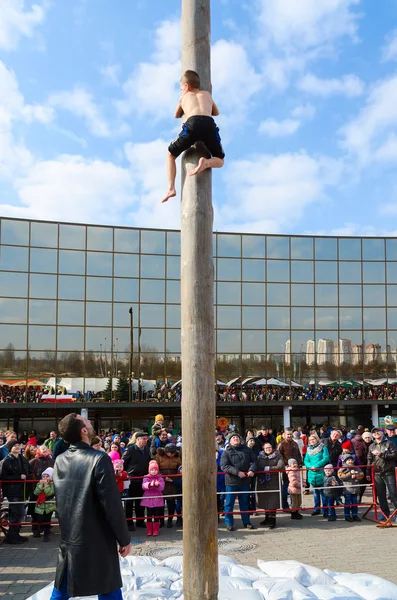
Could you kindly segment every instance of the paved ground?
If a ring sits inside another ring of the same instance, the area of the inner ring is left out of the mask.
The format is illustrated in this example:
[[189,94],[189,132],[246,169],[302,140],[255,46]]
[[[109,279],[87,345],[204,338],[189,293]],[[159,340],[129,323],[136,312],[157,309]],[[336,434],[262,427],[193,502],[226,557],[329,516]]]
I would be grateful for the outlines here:
[[[359,523],[346,523],[342,517],[334,523],[330,523],[320,517],[311,517],[309,512],[302,521],[291,521],[289,515],[280,514],[277,527],[273,532],[260,529],[251,532],[243,529],[240,520],[236,518],[236,526],[240,528],[234,533],[227,532],[222,523],[219,530],[219,541],[220,553],[231,556],[243,564],[255,566],[257,559],[272,560],[295,559],[323,568],[329,568],[336,571],[367,572],[381,576],[397,584],[397,555],[392,550],[396,545],[397,528],[379,529],[370,520]],[[53,581],[59,535],[55,528],[52,542],[44,544],[42,540],[30,537],[29,542],[22,546],[11,546],[1,545],[0,550],[0,596],[7,599],[23,600]],[[133,553],[141,555],[147,554],[162,559],[180,552],[182,543],[182,530],[161,529],[159,538],[147,540],[144,529],[140,529],[133,536]],[[251,520],[257,525],[262,518],[255,517]]]

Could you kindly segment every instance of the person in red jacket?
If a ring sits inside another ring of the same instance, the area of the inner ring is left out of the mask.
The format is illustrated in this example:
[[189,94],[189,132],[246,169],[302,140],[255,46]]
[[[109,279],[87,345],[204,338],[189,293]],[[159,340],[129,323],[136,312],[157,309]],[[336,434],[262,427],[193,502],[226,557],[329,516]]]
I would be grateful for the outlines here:
[[128,475],[126,471],[124,471],[124,461],[120,459],[116,459],[113,463],[117,485],[121,495],[125,494],[124,493],[124,482],[128,479]]

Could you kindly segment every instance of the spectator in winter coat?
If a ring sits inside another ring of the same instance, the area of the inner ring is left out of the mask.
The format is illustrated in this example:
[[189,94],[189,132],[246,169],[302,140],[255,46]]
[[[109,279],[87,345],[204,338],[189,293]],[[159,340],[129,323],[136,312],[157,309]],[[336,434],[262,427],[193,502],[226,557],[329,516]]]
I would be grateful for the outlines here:
[[397,439],[396,428],[395,424],[391,424],[386,426],[386,431],[387,439],[390,441],[397,447]]
[[14,441],[17,441],[17,434],[13,431],[9,431],[6,435],[6,442],[0,449],[0,461],[2,460],[9,454],[11,445],[13,445]]
[[367,459],[368,449],[367,445],[363,439],[362,435],[356,431],[356,434],[351,441],[353,448],[354,453],[358,460],[358,463],[361,468],[365,467],[367,463]]
[[155,457],[157,452],[158,447],[159,448],[165,448],[166,445],[169,444],[168,433],[166,429],[162,428],[158,436],[154,436],[151,443],[150,450],[151,457]]
[[359,463],[358,460],[354,454],[343,444],[342,453],[339,457],[338,459],[337,466],[339,468],[342,466],[344,459],[347,456],[353,456],[354,464],[359,467]]
[[358,501],[358,496],[360,489],[359,485],[364,478],[364,474],[362,470],[354,465],[354,457],[350,455],[346,455],[343,460],[342,468],[338,472],[338,476],[344,486],[344,492],[345,499],[344,510],[345,520],[349,522],[357,521],[358,522],[362,520],[358,516],[358,509],[357,505]]
[[305,457],[304,463],[308,470],[307,476],[309,482],[313,488],[314,498],[314,509],[311,516],[320,515],[321,500],[323,503],[323,515],[327,514],[324,508],[324,495],[322,490],[324,479],[324,473],[323,468],[330,463],[328,449],[320,439],[317,434],[311,434],[309,437],[309,443]]
[[141,503],[141,507],[147,507],[147,521],[146,519],[147,536],[158,536],[160,527],[160,520],[159,518],[163,511],[164,501],[162,494],[165,487],[165,482],[162,476],[160,475],[158,463],[153,459],[149,464],[148,474],[143,478],[142,487],[144,491]]
[[330,459],[329,462],[335,467],[337,467],[338,458],[342,453],[342,445],[340,441],[342,434],[340,430],[335,429],[331,431],[331,432],[329,437],[323,440],[323,443],[327,449],[329,454]]
[[258,509],[267,511],[264,520],[259,524],[270,529],[274,529],[276,525],[276,512],[280,507],[280,479],[279,472],[284,470],[285,466],[281,453],[268,442],[264,444],[263,450],[258,456],[256,465],[258,471],[256,483],[256,504]]
[[371,482],[371,467],[374,466],[375,484],[376,492],[378,496],[379,504],[382,511],[387,518],[390,514],[390,510],[388,505],[386,491],[395,509],[397,509],[397,500],[395,474],[395,466],[397,458],[397,447],[390,441],[384,438],[383,431],[376,427],[372,429],[374,441],[369,448],[367,462],[368,467],[367,472],[367,480]]
[[297,461],[292,458],[288,460],[288,465],[285,470],[287,474],[289,482],[288,488],[288,492],[291,496],[292,503],[291,508],[291,519],[295,519],[299,520],[304,517],[299,513],[299,509],[301,505],[302,480],[301,475]]
[[[155,459],[164,478],[165,484],[164,493],[167,506],[168,517],[167,524],[168,529],[173,527],[173,517],[175,514],[176,501],[174,496],[178,491],[174,481],[175,478],[169,476],[178,474],[178,470],[182,463],[181,461],[180,454],[175,444],[168,443],[164,448],[158,448]],[[162,522],[164,522],[164,512],[163,510],[162,518]]]
[[33,537],[40,537],[40,523],[44,533],[43,542],[50,542],[51,522],[51,517],[56,508],[54,498],[55,494],[53,480],[52,482],[53,470],[50,466],[42,474],[40,480],[35,487],[34,494],[37,499],[34,508],[33,520],[37,522],[39,535]]
[[[221,470],[227,473],[225,478],[226,488],[225,513],[232,513],[236,497],[238,497],[242,520],[245,528],[252,530],[256,528],[251,524],[248,512],[249,506],[248,492],[250,491],[250,482],[257,469],[256,464],[256,454],[246,446],[242,444],[242,439],[238,433],[232,432],[228,437],[228,445],[221,457]],[[234,519],[233,514],[225,514],[225,523],[228,531],[234,531]]]
[[[290,458],[294,458],[297,462],[299,466],[302,466],[302,455],[299,448],[298,444],[293,440],[293,432],[292,428],[285,428],[282,441],[278,444],[278,449],[283,458],[285,464],[287,465]],[[282,509],[289,510],[288,499],[288,478],[286,473],[283,473],[282,492]]]
[[144,509],[141,505],[142,491],[142,479],[138,478],[145,476],[148,472],[148,467],[150,460],[150,452],[147,446],[148,438],[148,433],[140,431],[135,434],[136,443],[128,444],[127,448],[123,455],[124,467],[131,479],[128,494],[129,498],[135,498],[126,502],[126,516],[128,523],[128,527],[130,531],[134,531],[135,527],[132,519],[134,507],[137,521],[137,527],[141,528],[145,528],[144,517]]
[[274,449],[276,446],[276,439],[272,432],[270,434],[270,430],[264,426],[262,426],[262,427],[259,431],[258,429],[258,434],[256,438],[257,441],[259,446],[260,451],[263,447],[265,442],[270,443]]
[[305,445],[302,438],[301,439],[301,435],[299,431],[294,431],[293,434],[293,439],[294,441],[298,446],[303,460],[304,455],[306,451]]
[[58,456],[65,452],[65,451],[69,449],[70,444],[61,438],[56,442],[53,453],[53,455],[54,460],[56,460]]
[[14,440],[8,443],[9,453],[2,462],[0,478],[3,480],[2,488],[3,494],[9,500],[9,528],[3,543],[10,544],[20,544],[29,540],[20,535],[21,523],[24,517],[24,505],[26,480],[29,472],[29,465],[25,458],[20,454],[21,447],[15,438]]
[[50,437],[46,440],[45,439],[44,445],[48,447],[52,453],[54,450],[55,445],[59,438],[58,438],[56,433],[55,431],[51,431],[50,433]]
[[218,522],[220,521],[220,517],[219,513],[223,512],[224,508],[225,496],[226,487],[225,486],[225,475],[222,471],[221,464],[221,458],[225,449],[217,447],[216,450],[217,475],[217,502]]
[[[328,516],[328,521],[336,521],[336,514],[334,506],[336,501],[340,496],[340,483],[335,474],[333,464],[329,464],[324,467],[323,498],[324,516]],[[328,512],[328,508],[329,506],[329,514]]]

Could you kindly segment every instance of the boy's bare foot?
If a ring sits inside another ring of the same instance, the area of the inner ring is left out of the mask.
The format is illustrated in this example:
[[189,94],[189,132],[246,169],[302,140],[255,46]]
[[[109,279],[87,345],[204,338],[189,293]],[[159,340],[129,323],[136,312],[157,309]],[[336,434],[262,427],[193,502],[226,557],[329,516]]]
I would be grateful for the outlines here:
[[167,202],[169,198],[174,197],[176,196],[176,192],[175,188],[170,188],[167,193],[163,199],[162,202],[163,203]]
[[207,168],[208,168],[207,159],[203,157],[202,156],[199,160],[198,166],[190,172],[189,176],[193,176],[203,171]]

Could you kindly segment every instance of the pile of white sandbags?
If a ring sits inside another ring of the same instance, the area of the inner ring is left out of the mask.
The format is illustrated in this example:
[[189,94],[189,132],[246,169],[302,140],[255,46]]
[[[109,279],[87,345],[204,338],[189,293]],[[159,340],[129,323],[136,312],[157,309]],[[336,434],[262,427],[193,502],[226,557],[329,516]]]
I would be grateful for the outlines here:
[[[303,564],[293,560],[281,561],[268,561],[258,560],[258,568],[240,565],[234,560],[225,556],[219,556],[219,600],[363,600],[397,600],[397,586],[379,577],[367,574],[358,574],[338,573]],[[182,556],[174,556],[161,561],[154,558],[142,556],[130,556],[120,560],[123,583],[123,600],[159,600],[166,599],[183,600],[182,565]],[[50,585],[27,600],[49,600],[54,586]],[[91,600],[91,598],[75,598],[75,600]]]

